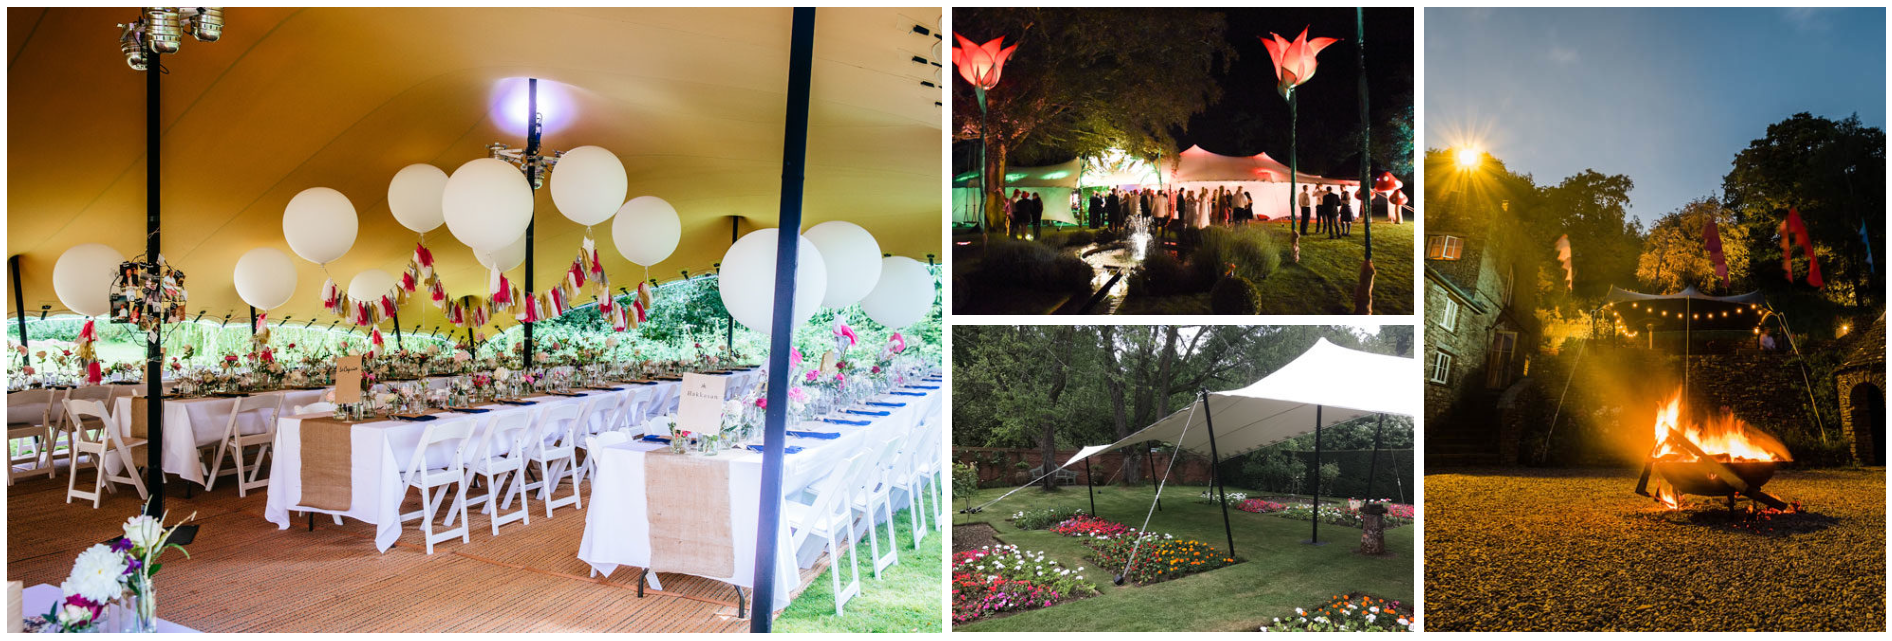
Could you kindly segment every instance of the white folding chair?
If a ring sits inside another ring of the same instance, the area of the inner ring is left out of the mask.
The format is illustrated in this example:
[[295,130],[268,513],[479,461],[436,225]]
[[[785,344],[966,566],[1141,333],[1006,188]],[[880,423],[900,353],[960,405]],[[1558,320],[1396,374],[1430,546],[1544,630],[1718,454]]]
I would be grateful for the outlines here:
[[[138,491],[141,500],[149,497],[130,449],[147,443],[144,439],[128,441],[119,436],[120,426],[100,400],[67,400],[63,402],[69,427],[67,433],[71,446],[69,450],[74,469],[69,474],[69,483],[66,502],[70,504],[74,497],[92,500],[94,509],[98,507],[102,492],[116,491],[115,484],[128,483]],[[78,464],[81,458],[90,455],[96,472],[94,489],[90,492],[76,490]],[[118,474],[109,471],[114,461],[122,465]]]
[[[490,514],[492,535],[496,537],[502,524],[523,520],[526,525],[530,523],[529,509],[524,492],[524,476],[527,461],[525,440],[533,423],[530,413],[515,412],[497,415],[488,421],[466,463],[466,479],[470,483],[476,475],[485,478],[486,494],[467,500],[467,505],[484,504],[481,512]],[[522,506],[510,514],[502,514],[500,510],[510,505],[516,497]],[[452,525],[454,516],[449,513],[446,525]],[[505,489],[509,474],[511,490]]]
[[[10,410],[38,406],[40,410],[36,416],[21,416],[32,420],[15,423],[10,421],[7,427],[8,468],[7,486],[13,485],[17,476],[31,477],[42,474],[53,479],[56,469],[52,463],[52,456],[55,446],[53,408],[61,402],[62,391],[53,389],[32,389],[8,394],[6,401]],[[23,439],[31,441],[30,451],[19,455],[12,454],[13,443]],[[33,463],[30,473],[20,473],[16,467],[25,463]]]
[[[552,517],[554,508],[569,505],[582,509],[582,499],[577,477],[576,430],[580,408],[571,404],[562,404],[547,408],[541,412],[526,441],[526,454],[530,462],[538,465],[541,479],[525,486],[526,491],[536,490],[545,507],[548,519]],[[567,474],[573,474],[574,481],[571,495],[561,498],[552,497],[556,487]]]
[[[422,509],[400,515],[401,522],[419,519],[427,554],[433,554],[435,543],[458,537],[465,543],[470,543],[469,529],[466,522],[467,510],[464,466],[465,452],[475,426],[472,420],[435,420],[423,433],[403,478],[404,488],[418,488],[423,502]],[[450,522],[456,512],[460,521],[459,526],[436,534],[433,529],[435,514],[454,485],[459,486],[452,505],[448,508]],[[443,466],[433,466],[428,463],[427,454],[433,449],[450,450],[451,454]]]
[[914,430],[904,440],[901,450],[894,462],[885,472],[886,483],[890,491],[897,491],[904,494],[909,504],[909,518],[914,546],[917,550],[927,533],[924,512],[924,495],[920,490],[922,482],[918,467],[920,456],[928,452],[929,448],[926,442],[932,430]]
[[[930,513],[935,530],[943,532],[946,518],[942,472],[940,449],[942,434],[940,425],[935,422],[926,424],[926,429],[920,432],[921,446],[913,461],[914,479],[921,498],[928,498],[932,500],[933,509]],[[917,503],[913,509],[920,509]],[[919,538],[924,539],[924,533]]]
[[[227,472],[235,474],[240,497],[247,496],[247,489],[267,487],[268,481],[260,479],[264,460],[274,443],[282,396],[274,394],[258,394],[236,399],[226,419],[226,429],[219,443],[211,465],[206,475],[205,490],[210,492],[219,476],[226,473],[222,467],[226,455],[234,461],[235,468]],[[239,425],[240,418],[247,412],[260,412],[264,423],[260,429],[245,434]],[[257,447],[253,459],[246,458],[245,451],[249,447]],[[249,465],[251,459],[255,466]]]
[[[853,495],[850,502],[852,509],[864,518],[870,544],[873,572],[876,578],[880,578],[881,570],[898,562],[895,524],[891,507],[891,494],[892,484],[887,471],[899,456],[902,438],[894,437],[880,443],[878,449],[870,447],[868,451],[872,459],[869,469],[853,486]],[[878,524],[882,513],[885,513],[890,545],[886,554],[882,556],[878,544]]]
[[[848,484],[869,473],[870,453],[858,452],[831,467],[828,475],[817,481],[807,490],[815,496],[811,504],[784,500],[783,515],[791,531],[790,553],[801,548],[810,536],[820,536],[826,544],[830,558],[830,573],[837,617],[842,614],[845,603],[861,592],[861,585],[856,544],[859,537],[854,534],[852,509],[849,505],[850,494]],[[839,541],[844,538],[846,542],[852,576],[846,587],[841,585]]]
[[586,478],[595,476],[596,470],[596,465],[594,461],[598,447],[613,445],[626,442],[630,439],[629,435],[621,431],[605,431],[594,435],[585,437],[587,455],[580,465],[574,480],[575,487]]

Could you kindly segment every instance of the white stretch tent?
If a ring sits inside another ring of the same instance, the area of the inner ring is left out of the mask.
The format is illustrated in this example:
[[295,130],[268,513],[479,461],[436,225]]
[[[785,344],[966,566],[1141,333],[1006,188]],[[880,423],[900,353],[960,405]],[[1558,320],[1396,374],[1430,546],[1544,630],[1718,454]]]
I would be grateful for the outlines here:
[[1064,465],[1068,466],[1094,454],[1149,441],[1173,443],[1177,448],[1206,455],[1210,452],[1208,423],[1213,420],[1217,454],[1239,455],[1314,431],[1316,410],[1321,407],[1321,427],[1379,413],[1415,416],[1422,404],[1417,388],[1409,383],[1417,374],[1414,359],[1365,352],[1339,346],[1322,339],[1293,361],[1251,385],[1235,390],[1208,393],[1207,409],[1186,407],[1111,445],[1086,447]]
[[[1415,359],[1371,353],[1337,346],[1322,338],[1295,360],[1245,388],[1206,394],[1206,403],[1192,404],[1110,445],[1085,447],[1063,465],[1067,467],[1096,454],[1150,441],[1169,442],[1179,449],[1212,456],[1212,471],[1221,454],[1237,455],[1262,448],[1341,422],[1375,414],[1415,416],[1423,403],[1416,386],[1409,383],[1418,375]],[[1317,542],[1318,521],[1312,522]],[[1316,477],[1315,496],[1318,501],[1319,485]],[[1233,554],[1232,533],[1228,547]]]
[[[1044,219],[1047,223],[1054,222],[1070,225],[1079,224],[1072,211],[1072,198],[1078,187],[1082,160],[1075,158],[1064,163],[1034,167],[1013,167],[1006,170],[1004,194],[1009,198],[1014,190],[1036,193],[1045,203]],[[978,173],[967,172],[955,177],[952,192],[954,224],[977,224],[980,220],[978,197]]]
[[[1264,219],[1275,219],[1289,215],[1290,168],[1265,153],[1248,156],[1225,156],[1193,146],[1178,154],[1165,169],[1166,185],[1194,190],[1204,188],[1213,193],[1217,188],[1245,190],[1253,197],[1256,217]],[[1317,189],[1331,185],[1345,193],[1352,193],[1359,181],[1329,178],[1304,172],[1294,174],[1299,185],[1313,185]]]

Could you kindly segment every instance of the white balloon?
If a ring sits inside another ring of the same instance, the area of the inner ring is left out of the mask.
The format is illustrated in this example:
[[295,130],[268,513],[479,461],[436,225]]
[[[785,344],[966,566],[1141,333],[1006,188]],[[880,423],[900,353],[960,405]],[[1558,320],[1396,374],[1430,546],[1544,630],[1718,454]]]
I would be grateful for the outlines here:
[[430,164],[421,163],[404,167],[393,178],[388,189],[388,201],[389,207],[397,221],[408,229],[421,233],[430,232],[444,223],[442,201],[446,185],[449,178],[446,172]]
[[621,255],[631,262],[648,267],[664,260],[675,251],[681,236],[680,217],[674,208],[663,199],[653,196],[640,196],[625,203],[618,209],[612,229],[613,240]]
[[551,195],[555,205],[564,216],[581,225],[590,226],[601,223],[612,217],[624,202],[628,187],[627,174],[621,161],[610,151],[596,146],[582,146],[566,152],[560,157],[549,178]]
[[[726,308],[734,319],[753,331],[769,335],[772,321],[778,238],[778,229],[761,229],[744,236],[731,246],[722,260],[719,280],[719,293]],[[792,309],[793,324],[799,325],[812,317],[824,295],[827,278],[827,269],[821,253],[806,237],[798,239],[798,262],[795,276],[796,288]]]
[[243,255],[235,265],[233,281],[240,298],[250,305],[262,310],[269,310],[287,303],[293,295],[297,282],[297,272],[294,264],[288,255],[274,248],[262,247],[251,250]]
[[936,296],[934,279],[925,265],[906,256],[885,257],[879,283],[859,302],[863,310],[871,319],[888,328],[900,329],[919,321],[930,312]]
[[533,217],[533,191],[521,171],[508,162],[492,158],[480,158],[465,163],[455,170],[446,184],[442,202],[445,224],[456,239],[475,250],[492,251],[501,249],[523,235]]
[[293,197],[285,209],[283,220],[284,236],[294,252],[306,260],[320,264],[325,264],[341,257],[351,248],[357,236],[358,224],[356,210],[346,196],[336,190],[324,187],[315,187],[304,190]]
[[116,250],[103,244],[89,243],[68,248],[56,261],[53,272],[53,286],[58,299],[70,310],[83,316],[104,316],[110,313],[111,288],[119,266],[126,259]]
[[387,272],[377,269],[368,269],[356,275],[350,282],[347,289],[347,294],[351,300],[362,302],[378,301],[382,296],[392,293],[397,285],[395,278]]
[[497,269],[502,272],[511,270],[524,263],[526,242],[523,234],[511,244],[495,252],[485,252],[478,250],[474,250],[474,255],[479,264],[490,269]]
[[828,269],[828,280],[822,307],[840,309],[859,301],[871,291],[880,278],[882,267],[882,256],[877,241],[864,229],[852,223],[843,221],[829,221],[814,226],[804,234],[820,251]]

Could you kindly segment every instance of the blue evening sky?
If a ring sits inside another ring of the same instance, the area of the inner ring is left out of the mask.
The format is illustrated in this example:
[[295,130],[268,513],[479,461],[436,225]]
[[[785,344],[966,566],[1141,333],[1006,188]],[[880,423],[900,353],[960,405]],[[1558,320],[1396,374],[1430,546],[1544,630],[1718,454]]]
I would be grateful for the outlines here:
[[1837,120],[1856,112],[1865,125],[1885,128],[1885,9],[1435,9],[1425,9],[1425,145],[1437,149],[1473,142],[1545,186],[1590,167],[1606,174],[1626,174],[1635,181],[1630,213],[1648,223],[1697,197],[1717,194],[1736,153],[1765,134],[1766,126],[1801,111]]

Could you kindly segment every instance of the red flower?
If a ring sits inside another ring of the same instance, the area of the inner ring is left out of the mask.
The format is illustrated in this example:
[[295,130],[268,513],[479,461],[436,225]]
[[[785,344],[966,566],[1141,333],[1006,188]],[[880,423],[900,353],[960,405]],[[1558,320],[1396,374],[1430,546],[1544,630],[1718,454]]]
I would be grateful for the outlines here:
[[1314,77],[1317,67],[1316,55],[1324,48],[1338,41],[1334,38],[1316,38],[1311,41],[1307,39],[1307,27],[1292,43],[1272,32],[1272,39],[1261,39],[1272,58],[1278,81],[1277,90],[1285,98],[1290,96],[1293,89]]
[[955,32],[954,36],[960,45],[953,48],[953,59],[962,78],[981,90],[990,90],[998,84],[1004,64],[1016,49],[1016,45],[1002,48],[1002,37],[990,41],[982,45],[977,45]]

